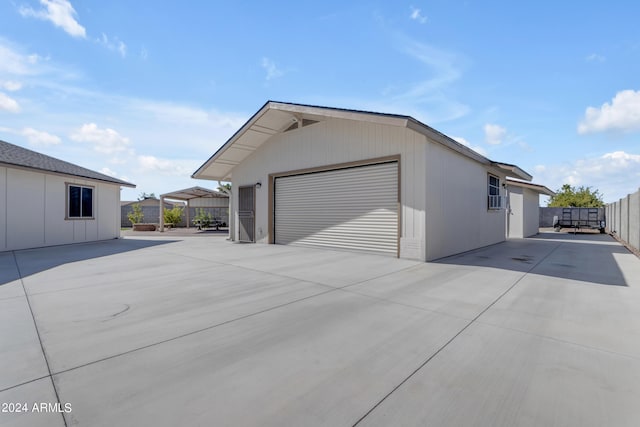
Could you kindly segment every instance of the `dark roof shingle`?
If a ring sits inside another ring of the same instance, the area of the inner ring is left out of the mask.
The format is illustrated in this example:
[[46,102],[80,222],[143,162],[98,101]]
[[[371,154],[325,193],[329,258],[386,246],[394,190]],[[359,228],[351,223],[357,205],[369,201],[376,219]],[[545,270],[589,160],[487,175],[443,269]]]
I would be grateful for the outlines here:
[[0,140],[0,164],[14,165],[48,172],[52,172],[111,183],[129,187],[135,187],[135,185],[125,181],[69,163],[10,143]]

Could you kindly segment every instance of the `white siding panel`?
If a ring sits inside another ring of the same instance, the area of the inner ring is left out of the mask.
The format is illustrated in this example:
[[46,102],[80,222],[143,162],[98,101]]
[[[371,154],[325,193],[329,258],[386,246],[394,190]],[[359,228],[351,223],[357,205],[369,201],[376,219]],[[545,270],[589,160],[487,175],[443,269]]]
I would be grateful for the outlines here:
[[398,224],[397,205],[398,171],[397,162],[387,163],[277,178],[275,184],[275,243],[339,248],[353,250],[369,251],[397,255]]
[[7,168],[0,167],[0,251],[7,249],[7,210],[8,204],[6,188],[7,190]]
[[7,173],[7,246],[11,249],[22,249],[45,245],[44,221],[45,202],[44,191],[44,184],[45,178],[43,174],[8,168]]
[[119,200],[119,188],[111,185],[103,184],[98,185],[98,191],[95,209],[96,209],[97,236],[95,237],[99,240],[114,238],[119,236],[120,218],[119,212],[113,209],[120,205]]
[[524,189],[524,198],[523,202],[524,218],[523,225],[524,237],[529,237],[539,233],[539,193],[529,189]]
[[65,221],[66,209],[66,182],[65,177],[53,175],[46,175],[45,206],[46,206],[45,217],[45,245],[56,245],[73,243],[73,226],[72,221]]
[[500,178],[502,184],[505,178],[504,174],[497,170],[491,170],[485,166],[452,151],[436,143],[429,143],[427,151],[427,166],[428,176],[426,190],[427,203],[426,214],[426,228],[427,260],[432,260],[504,241],[506,237],[506,214],[504,209],[492,210],[487,209],[487,176],[489,172]]

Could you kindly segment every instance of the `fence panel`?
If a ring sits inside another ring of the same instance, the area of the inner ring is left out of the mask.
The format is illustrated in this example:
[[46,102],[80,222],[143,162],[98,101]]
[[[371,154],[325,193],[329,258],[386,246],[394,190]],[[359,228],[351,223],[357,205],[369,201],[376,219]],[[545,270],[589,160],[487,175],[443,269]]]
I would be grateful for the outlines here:
[[640,191],[629,196],[629,236],[628,243],[632,246],[636,248],[640,248]]
[[607,205],[608,219],[607,217],[609,231],[617,235],[622,240],[636,249],[640,249],[640,190],[632,194],[630,194],[616,202]]

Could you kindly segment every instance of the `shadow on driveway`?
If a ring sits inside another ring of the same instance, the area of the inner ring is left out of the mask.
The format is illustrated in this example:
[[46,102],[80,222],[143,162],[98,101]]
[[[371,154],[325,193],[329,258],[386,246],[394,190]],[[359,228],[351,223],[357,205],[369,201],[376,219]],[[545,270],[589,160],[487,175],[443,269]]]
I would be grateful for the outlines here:
[[513,239],[506,242],[438,260],[436,263],[454,265],[479,266],[523,272],[602,285],[619,286],[629,286],[618,264],[616,257],[630,254],[628,250],[615,241],[612,237],[605,234],[581,233],[562,233],[548,232],[525,239]]
[[39,248],[5,252],[0,253],[0,286],[21,278],[36,274],[69,263],[140,250],[145,248],[177,242],[178,240],[159,240],[115,239],[104,241],[72,244],[60,246]]

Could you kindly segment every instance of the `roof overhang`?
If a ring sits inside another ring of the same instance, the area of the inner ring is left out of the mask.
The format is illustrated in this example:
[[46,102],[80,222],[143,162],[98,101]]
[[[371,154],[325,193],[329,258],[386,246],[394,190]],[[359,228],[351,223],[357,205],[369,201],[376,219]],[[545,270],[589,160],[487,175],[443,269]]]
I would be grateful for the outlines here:
[[268,101],[224,144],[197,170],[193,173],[192,178],[225,181],[231,181],[233,168],[242,162],[271,137],[295,127],[303,127],[308,122],[317,122],[332,118],[374,123],[407,128],[426,136],[431,140],[440,143],[446,147],[487,166],[496,168],[508,176],[529,181],[533,177],[515,165],[494,162],[462,144],[409,116],[397,115],[345,109]]
[[549,196],[556,196],[556,193],[545,186],[537,184],[507,179],[507,185],[512,186],[529,189],[541,194]]
[[173,192],[167,193],[160,195],[161,199],[185,200],[189,200],[197,198],[228,198],[228,195],[212,190],[197,186],[186,189],[178,190]]
[[496,162],[492,162],[492,165],[505,173],[507,177],[511,177],[516,178],[527,181],[531,181],[533,178],[532,176],[517,166],[511,164]]

